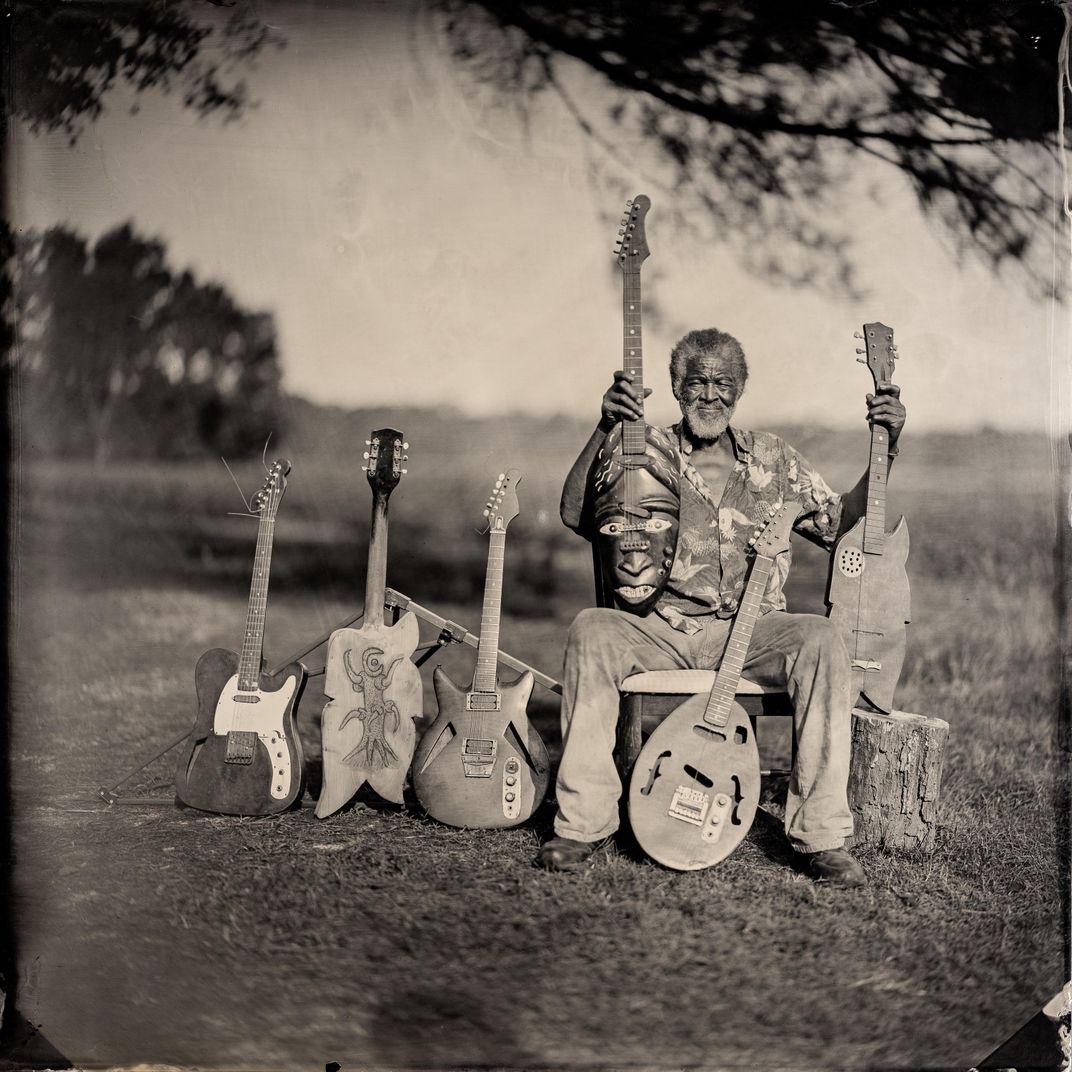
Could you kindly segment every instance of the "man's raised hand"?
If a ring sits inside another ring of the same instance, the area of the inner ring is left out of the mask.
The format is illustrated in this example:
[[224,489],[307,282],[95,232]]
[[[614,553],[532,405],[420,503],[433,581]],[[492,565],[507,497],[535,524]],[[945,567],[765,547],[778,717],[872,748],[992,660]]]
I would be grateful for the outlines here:
[[[634,374],[618,369],[614,374],[614,383],[605,393],[602,401],[600,426],[607,431],[620,420],[638,420],[643,418],[642,398],[633,383]],[[652,393],[652,388],[644,388],[643,393],[644,399]]]
[[900,386],[884,382],[877,385],[876,393],[866,395],[868,413],[867,418],[870,427],[879,424],[886,427],[889,432],[889,446],[892,448],[898,439],[906,419],[906,408],[900,400]]

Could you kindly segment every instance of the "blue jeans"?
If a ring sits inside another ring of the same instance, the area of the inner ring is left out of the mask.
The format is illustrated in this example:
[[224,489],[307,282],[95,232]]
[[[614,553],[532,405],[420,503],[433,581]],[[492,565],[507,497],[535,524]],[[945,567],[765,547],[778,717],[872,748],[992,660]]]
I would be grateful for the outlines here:
[[[571,624],[566,644],[561,716],[564,750],[558,774],[556,834],[581,841],[594,842],[614,832],[618,825],[618,801],[623,789],[613,757],[620,701],[619,685],[629,675],[646,670],[718,668],[732,622],[712,616],[695,619],[702,627],[694,635],[675,630],[655,613],[642,618],[609,608],[584,609]],[[854,828],[847,797],[851,736],[851,677],[849,656],[837,631],[824,616],[770,611],[756,621],[743,673],[758,684],[785,689],[794,704],[797,752],[788,790],[785,819],[786,834],[795,849],[812,852],[841,847]]]

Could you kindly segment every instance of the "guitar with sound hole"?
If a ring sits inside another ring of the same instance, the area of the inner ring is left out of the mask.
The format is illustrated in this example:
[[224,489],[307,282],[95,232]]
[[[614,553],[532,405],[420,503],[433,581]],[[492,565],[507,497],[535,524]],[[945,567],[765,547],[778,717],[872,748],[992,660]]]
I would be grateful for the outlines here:
[[300,796],[303,786],[303,749],[297,732],[295,711],[305,680],[305,668],[296,661],[274,675],[263,672],[263,634],[276,514],[287,484],[290,463],[280,459],[272,465],[267,480],[253,500],[253,511],[259,515],[258,536],[241,654],[221,648],[210,649],[201,656],[194,671],[198,708],[197,719],[178,759],[174,776],[177,799],[192,808],[223,814],[255,816],[273,814],[289,808]]
[[419,671],[411,660],[419,641],[419,623],[413,612],[406,612],[394,625],[384,623],[387,551],[388,499],[406,470],[402,433],[388,427],[373,432],[367,442],[365,471],[373,493],[373,501],[363,620],[360,627],[335,630],[328,640],[324,690],[328,700],[322,714],[323,786],[314,814],[322,819],[342,808],[366,781],[383,799],[399,804],[403,803],[403,786],[412,759],[416,736],[415,721],[422,715],[423,691]]
[[[834,547],[827,591],[828,617],[838,628],[850,656],[855,698],[858,693],[874,708],[887,714],[893,710],[894,695],[905,657],[908,624],[911,617],[910,588],[906,565],[909,549],[909,531],[903,515],[889,534],[884,526],[888,463],[889,431],[877,423],[872,426],[865,515],[839,539]],[[858,360],[869,367],[877,390],[880,384],[891,382],[897,355],[892,328],[877,322],[863,325],[864,347]]]
[[729,856],[745,837],[754,819],[760,792],[760,760],[750,717],[735,697],[761,602],[777,555],[787,550],[799,505],[793,501],[780,506],[755,542],[755,555],[749,578],[710,694],[691,697],[669,714],[653,731],[638,756],[630,778],[628,804],[630,822],[640,847],[657,862],[675,870],[696,870],[712,866]]
[[[612,597],[617,608],[643,617],[652,611],[669,578],[677,546],[680,479],[676,445],[662,429],[647,425],[642,415],[638,420],[621,420],[606,436],[597,453],[589,478],[595,525],[594,541],[601,567],[602,591]],[[639,195],[627,204],[620,232],[617,261],[623,275],[623,370],[630,374],[642,411],[644,396],[642,342],[641,266],[649,255],[644,222],[651,203],[647,195]]]
[[549,780],[549,759],[541,737],[529,721],[526,708],[534,685],[533,673],[526,671],[512,683],[504,684],[497,679],[498,646],[506,530],[519,511],[516,488],[521,476],[515,468],[500,476],[483,513],[488,520],[489,546],[483,607],[474,678],[468,690],[457,685],[438,667],[432,679],[440,713],[419,743],[411,772],[417,798],[430,816],[450,826],[476,828],[501,828],[515,826],[529,818],[544,798]]

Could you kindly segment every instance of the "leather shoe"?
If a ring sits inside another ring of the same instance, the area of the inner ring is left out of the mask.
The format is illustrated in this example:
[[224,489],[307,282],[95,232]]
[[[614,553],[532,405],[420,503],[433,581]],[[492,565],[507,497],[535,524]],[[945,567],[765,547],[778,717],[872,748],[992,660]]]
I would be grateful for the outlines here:
[[576,871],[597,852],[608,844],[610,837],[591,842],[583,842],[573,839],[557,836],[542,845],[535,862],[545,869],[555,871]]
[[842,888],[857,888],[867,885],[867,880],[864,870],[857,860],[844,847],[814,852],[796,852],[802,870],[816,881]]

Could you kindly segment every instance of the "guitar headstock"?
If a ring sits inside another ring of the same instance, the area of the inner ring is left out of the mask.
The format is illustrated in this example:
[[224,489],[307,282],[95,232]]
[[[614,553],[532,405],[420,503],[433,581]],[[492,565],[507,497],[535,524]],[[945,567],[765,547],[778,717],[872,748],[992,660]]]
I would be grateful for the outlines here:
[[403,434],[395,429],[384,428],[371,432],[371,438],[364,442],[368,448],[363,455],[365,462],[363,469],[374,492],[385,492],[389,494],[408,470],[402,466],[409,456],[403,453],[410,445],[403,441]]
[[618,263],[623,271],[639,270],[641,264],[649,255],[649,250],[646,242],[645,219],[651,204],[650,198],[642,194],[627,202],[625,212],[622,219],[615,251]]
[[753,545],[756,554],[772,558],[789,549],[792,528],[799,512],[799,505],[795,500],[784,503],[773,515],[755,540]]
[[268,474],[263,484],[254,497],[252,501],[253,512],[261,516],[274,517],[287,485],[287,476],[291,469],[290,461],[282,458],[276,460],[269,469]]
[[854,333],[856,338],[863,338],[866,347],[856,349],[857,355],[867,355],[856,359],[867,365],[871,372],[877,389],[879,384],[892,382],[895,364],[898,355],[894,340],[893,329],[879,322],[863,324],[863,334]]
[[488,520],[488,532],[505,532],[509,524],[520,512],[515,488],[521,479],[520,470],[512,468],[505,473],[500,474],[483,512],[484,517]]

